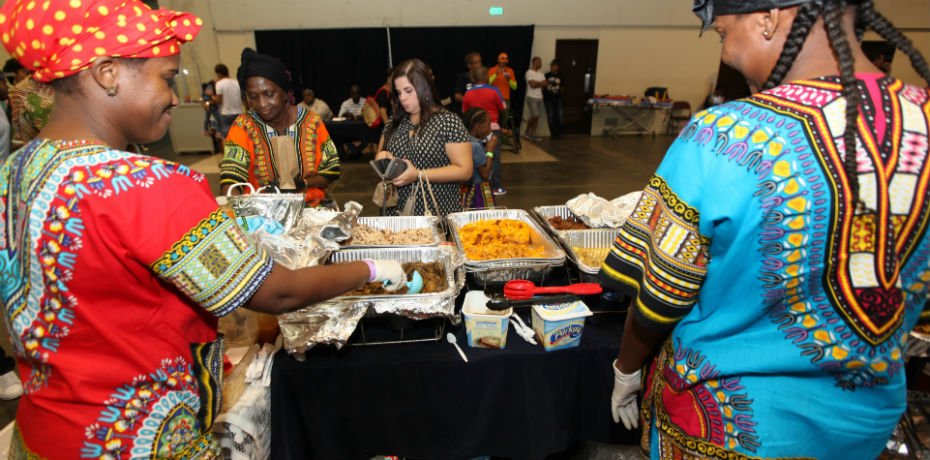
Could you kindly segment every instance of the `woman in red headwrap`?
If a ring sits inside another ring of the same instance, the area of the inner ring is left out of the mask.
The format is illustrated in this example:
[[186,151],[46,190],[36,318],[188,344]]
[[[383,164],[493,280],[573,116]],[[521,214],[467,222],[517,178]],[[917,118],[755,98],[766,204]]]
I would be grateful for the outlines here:
[[138,0],[8,0],[0,10],[0,40],[41,82],[51,82],[56,93],[51,119],[38,135],[0,167],[0,297],[8,322],[26,394],[19,402],[11,458],[211,458],[219,454],[210,432],[220,401],[222,342],[216,337],[217,318],[242,306],[275,314],[315,303],[377,279],[400,287],[404,271],[394,261],[367,261],[292,271],[275,264],[267,253],[249,243],[230,215],[218,209],[204,177],[183,166],[155,158],[125,152],[126,144],[151,142],[163,137],[178,99],[170,87],[178,70],[180,45],[197,35],[202,21],[189,14],[148,8]]

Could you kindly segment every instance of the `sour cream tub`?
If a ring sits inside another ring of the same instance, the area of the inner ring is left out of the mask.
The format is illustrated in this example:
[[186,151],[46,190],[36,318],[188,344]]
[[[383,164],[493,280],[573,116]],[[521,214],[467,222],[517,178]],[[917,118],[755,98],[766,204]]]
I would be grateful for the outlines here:
[[555,304],[533,305],[532,323],[535,334],[537,338],[547,351],[558,350],[568,348],[577,347],[580,343],[586,317],[593,314],[582,300]]
[[494,348],[501,349],[505,348],[509,324],[509,319],[512,312],[512,308],[505,310],[494,312],[485,307],[489,299],[481,290],[467,291],[464,301],[462,311],[465,321],[468,346],[475,348]]

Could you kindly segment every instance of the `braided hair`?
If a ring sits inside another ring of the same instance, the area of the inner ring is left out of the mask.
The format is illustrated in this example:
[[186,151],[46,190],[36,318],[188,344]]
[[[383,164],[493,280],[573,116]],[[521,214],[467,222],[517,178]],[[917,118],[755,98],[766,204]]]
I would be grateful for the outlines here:
[[874,9],[872,0],[862,0],[858,8],[858,21],[863,28],[870,28],[909,57],[914,68],[923,79],[930,85],[930,67],[924,57],[914,47],[912,41],[895,28],[883,15]]
[[466,111],[462,116],[466,128],[470,133],[474,127],[480,123],[485,121],[489,114],[486,110],[478,107],[474,107]]
[[843,137],[845,154],[844,167],[849,184],[852,203],[859,203],[859,187],[856,155],[859,107],[863,97],[854,73],[854,61],[851,46],[842,27],[843,15],[848,4],[857,4],[857,13],[855,31],[857,38],[861,38],[869,27],[908,56],[917,72],[930,84],[930,68],[924,58],[914,47],[911,41],[893,26],[887,19],[874,9],[873,0],[814,0],[801,5],[795,18],[781,54],[763,88],[767,90],[779,85],[791,68],[814,24],[822,16],[829,41],[840,65],[840,79],[847,104],[846,109],[846,125]]

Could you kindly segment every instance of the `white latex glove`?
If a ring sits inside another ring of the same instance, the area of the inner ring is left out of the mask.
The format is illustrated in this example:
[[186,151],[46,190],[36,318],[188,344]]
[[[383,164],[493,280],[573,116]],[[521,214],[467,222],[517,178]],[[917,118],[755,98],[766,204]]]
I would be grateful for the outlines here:
[[639,414],[637,402],[637,394],[641,388],[641,371],[639,370],[631,374],[625,374],[619,371],[615,360],[612,366],[615,376],[615,380],[613,390],[611,397],[611,414],[615,423],[619,423],[622,420],[624,426],[629,430],[637,428],[639,421]]
[[368,266],[372,269],[369,280],[371,282],[381,282],[385,290],[390,291],[395,291],[406,285],[406,275],[400,263],[393,260],[371,260],[372,263]]

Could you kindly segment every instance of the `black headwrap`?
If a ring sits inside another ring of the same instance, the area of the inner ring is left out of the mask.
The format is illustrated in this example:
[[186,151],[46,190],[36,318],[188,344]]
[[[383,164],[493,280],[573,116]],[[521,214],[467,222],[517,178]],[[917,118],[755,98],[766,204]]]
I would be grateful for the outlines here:
[[799,5],[808,2],[812,0],[694,0],[693,5],[693,11],[702,21],[702,33],[711,27],[717,16],[722,15],[741,14],[778,8],[785,8]]
[[246,90],[246,82],[249,77],[261,77],[270,80],[279,86],[286,94],[290,89],[290,78],[286,66],[278,59],[272,56],[259,53],[249,48],[245,48],[242,53],[241,58],[241,63],[237,72],[237,79],[242,90]]

